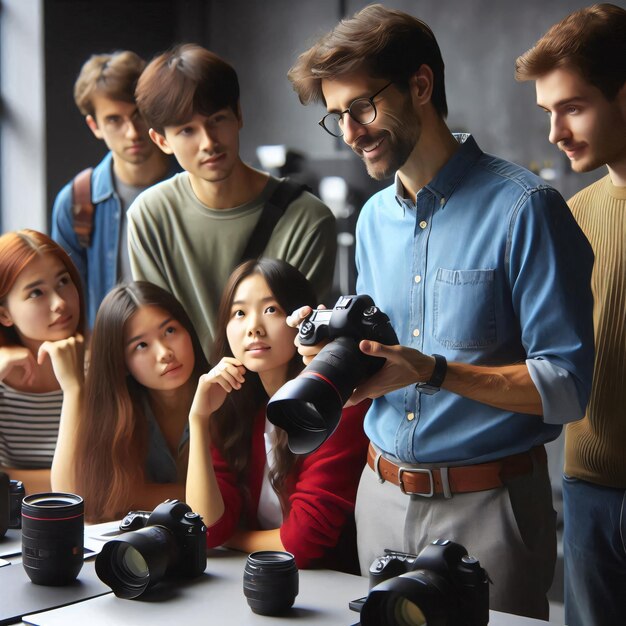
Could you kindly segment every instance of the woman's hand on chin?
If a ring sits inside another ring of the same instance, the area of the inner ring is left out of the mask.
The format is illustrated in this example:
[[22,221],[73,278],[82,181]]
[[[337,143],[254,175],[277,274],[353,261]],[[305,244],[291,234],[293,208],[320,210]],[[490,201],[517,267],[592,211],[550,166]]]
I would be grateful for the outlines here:
[[84,340],[82,335],[78,334],[66,339],[55,341],[46,341],[42,343],[39,349],[37,357],[37,364],[42,365],[47,357],[50,358],[55,375],[62,390],[66,392],[75,387],[82,387],[84,380]]
[[240,361],[232,357],[223,357],[218,364],[207,373],[200,377],[192,405],[190,415],[206,419],[221,407],[228,394],[235,390],[240,390],[245,381],[245,368]]

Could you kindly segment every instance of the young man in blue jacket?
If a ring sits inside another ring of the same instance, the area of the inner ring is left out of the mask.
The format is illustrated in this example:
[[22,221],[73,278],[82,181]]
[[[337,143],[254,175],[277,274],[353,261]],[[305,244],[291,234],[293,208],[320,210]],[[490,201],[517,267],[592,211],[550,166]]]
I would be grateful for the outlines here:
[[134,95],[136,83],[145,66],[145,61],[132,51],[120,51],[110,54],[92,55],[82,67],[74,87],[75,101],[89,128],[97,139],[104,141],[110,151],[87,177],[87,190],[94,210],[85,219],[91,232],[81,239],[77,233],[75,207],[79,198],[71,180],[62,188],[54,203],[52,218],[52,236],[69,254],[79,270],[85,289],[87,302],[89,328],[93,326],[97,310],[104,296],[118,281],[131,279],[126,239],[126,211],[140,192],[173,173],[171,160],[150,141],[147,127],[136,106]]

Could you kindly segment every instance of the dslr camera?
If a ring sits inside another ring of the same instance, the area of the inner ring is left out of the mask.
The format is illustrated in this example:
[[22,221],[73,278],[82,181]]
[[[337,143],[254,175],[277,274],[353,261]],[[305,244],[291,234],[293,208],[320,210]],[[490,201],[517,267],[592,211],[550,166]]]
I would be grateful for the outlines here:
[[333,309],[317,309],[301,323],[298,337],[301,345],[314,345],[326,339],[331,340],[299,375],[282,386],[269,401],[267,411],[268,420],[287,432],[289,449],[296,454],[305,454],[314,451],[333,433],[339,422],[343,406],[357,386],[382,368],[386,359],[363,354],[357,346],[362,339],[372,340],[388,345],[398,344],[398,339],[387,315],[379,309],[369,295],[347,295],[339,298]]
[[[417,556],[399,552],[387,551],[385,555],[374,560],[369,570],[370,591],[360,606],[360,623],[364,626],[415,626],[425,624],[436,626],[487,626],[489,619],[489,577],[476,558],[468,555],[466,549],[461,545],[446,539],[437,539],[430,544]],[[358,610],[354,602],[351,607]]]
[[121,536],[107,542],[96,558],[95,569],[100,579],[111,588],[118,597],[129,599],[136,598],[167,575],[187,577],[199,576],[206,569],[206,528],[200,515],[194,512],[183,502],[168,499],[156,507],[153,512],[141,511],[130,511],[120,523]]
[[25,495],[25,488],[21,481],[9,479],[8,475],[4,472],[0,472],[0,537],[4,536],[9,528],[13,529],[17,529],[21,528],[21,516],[22,500]]

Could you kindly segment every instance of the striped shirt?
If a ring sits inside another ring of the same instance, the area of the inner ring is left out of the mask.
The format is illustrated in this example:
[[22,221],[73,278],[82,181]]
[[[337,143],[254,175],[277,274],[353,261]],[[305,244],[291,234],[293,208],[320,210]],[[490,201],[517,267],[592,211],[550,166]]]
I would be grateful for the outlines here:
[[62,390],[41,393],[33,393],[16,390],[0,381],[0,466],[22,469],[31,469],[50,468],[57,440],[63,396]]

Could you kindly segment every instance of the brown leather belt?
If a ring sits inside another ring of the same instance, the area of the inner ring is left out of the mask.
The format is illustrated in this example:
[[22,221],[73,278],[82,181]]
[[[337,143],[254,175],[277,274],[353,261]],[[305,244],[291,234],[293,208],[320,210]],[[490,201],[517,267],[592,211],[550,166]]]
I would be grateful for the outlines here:
[[368,464],[377,474],[381,482],[387,481],[399,487],[406,495],[419,495],[425,497],[431,497],[436,494],[442,494],[449,499],[453,493],[464,493],[488,490],[504,486],[507,481],[515,477],[530,474],[533,470],[533,460],[544,465],[548,464],[544,446],[538,446],[526,452],[513,455],[490,462],[466,466],[444,467],[430,467],[415,465],[397,465],[377,452],[370,442],[368,453]]

